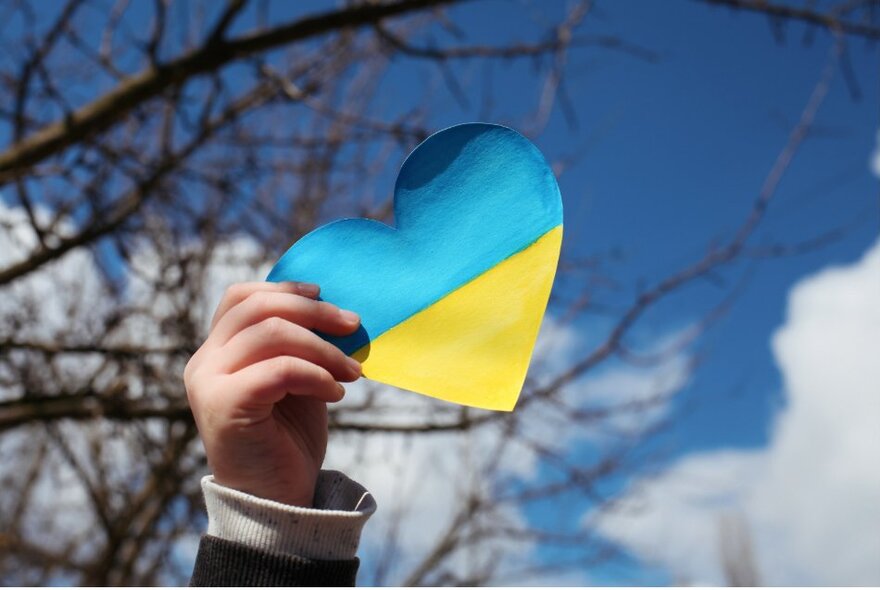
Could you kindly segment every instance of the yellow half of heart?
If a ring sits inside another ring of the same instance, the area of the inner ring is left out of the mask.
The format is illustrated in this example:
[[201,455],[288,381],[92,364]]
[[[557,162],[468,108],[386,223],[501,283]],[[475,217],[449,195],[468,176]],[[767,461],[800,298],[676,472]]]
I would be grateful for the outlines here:
[[550,230],[535,242],[381,335],[352,355],[362,363],[365,377],[459,404],[488,409],[509,411],[513,409],[520,394],[553,282],[562,240],[562,225]]

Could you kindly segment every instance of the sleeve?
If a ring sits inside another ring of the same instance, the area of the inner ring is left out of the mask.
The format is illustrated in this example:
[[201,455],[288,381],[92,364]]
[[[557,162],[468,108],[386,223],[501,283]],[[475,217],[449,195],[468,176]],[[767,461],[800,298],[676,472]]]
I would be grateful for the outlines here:
[[295,507],[260,498],[219,485],[209,476],[203,479],[202,484],[209,520],[208,532],[201,539],[190,586],[332,586],[354,585],[359,562],[356,555],[363,525],[377,508],[372,496],[360,485],[339,472],[322,470],[317,481],[314,508]]

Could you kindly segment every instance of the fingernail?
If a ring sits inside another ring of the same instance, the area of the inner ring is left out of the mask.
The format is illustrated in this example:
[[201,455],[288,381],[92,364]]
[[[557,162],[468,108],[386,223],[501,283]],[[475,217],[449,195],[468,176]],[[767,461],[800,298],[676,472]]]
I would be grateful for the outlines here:
[[346,323],[353,324],[359,323],[359,316],[355,313],[351,311],[347,310],[340,310],[340,314],[342,318]]
[[351,357],[347,357],[347,361],[351,369],[355,372],[357,376],[362,376],[362,367],[360,363],[355,359]]
[[345,388],[339,383],[337,383],[337,388],[340,395],[340,396],[344,396],[345,392]]
[[320,290],[319,286],[315,284],[309,283],[299,283],[297,286],[298,291],[305,296],[311,297],[315,297],[319,294]]

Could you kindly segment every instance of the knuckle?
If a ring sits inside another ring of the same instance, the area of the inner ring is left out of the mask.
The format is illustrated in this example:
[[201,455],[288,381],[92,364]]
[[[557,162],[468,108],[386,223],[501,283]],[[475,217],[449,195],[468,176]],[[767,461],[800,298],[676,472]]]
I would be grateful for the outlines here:
[[264,291],[256,291],[249,294],[243,301],[243,305],[258,312],[267,312],[271,309],[274,298],[272,293]]
[[295,305],[297,324],[305,328],[312,328],[316,327],[317,323],[316,319],[318,315],[318,302],[308,298],[297,295]]
[[188,394],[191,390],[194,383],[195,375],[199,362],[198,359],[198,352],[189,359],[184,368],[183,375],[184,384]]
[[315,306],[313,310],[313,314],[315,318],[325,324],[334,322],[340,318],[340,310],[336,305],[326,302],[315,302]]
[[204,389],[197,384],[201,379],[199,376],[197,367],[188,365],[184,372],[184,387],[189,406],[195,409],[199,403],[202,396],[198,393]]
[[317,367],[313,367],[312,371],[309,377],[309,379],[315,388],[323,391],[335,389],[335,381],[330,373]]
[[273,339],[278,338],[287,333],[289,323],[280,317],[272,316],[259,323],[259,328],[264,334],[266,338]]
[[328,342],[322,340],[322,356],[330,363],[337,364],[341,364],[345,362],[344,355],[340,349],[334,345]]
[[320,385],[328,375],[321,367],[311,363],[305,363],[302,372],[302,377],[311,383]]
[[315,302],[316,307],[315,312],[324,315],[325,317],[332,318],[339,314],[339,308],[335,305],[331,303],[327,302],[319,302]]
[[247,290],[246,284],[242,283],[235,283],[226,288],[223,298],[224,300],[231,301],[243,299],[245,296],[246,298]]
[[276,379],[280,382],[288,382],[297,379],[302,373],[303,366],[299,359],[295,357],[280,357],[275,364],[275,373]]

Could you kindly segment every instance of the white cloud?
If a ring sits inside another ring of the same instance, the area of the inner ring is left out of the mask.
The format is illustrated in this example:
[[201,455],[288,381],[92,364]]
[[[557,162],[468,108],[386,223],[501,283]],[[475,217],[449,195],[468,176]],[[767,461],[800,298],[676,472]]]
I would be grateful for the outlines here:
[[787,404],[776,418],[768,448],[749,452],[725,450],[689,455],[657,477],[633,485],[620,509],[598,519],[600,531],[642,559],[665,568],[677,580],[706,584],[725,584],[719,547],[721,522],[733,515],[746,524],[761,584],[777,585],[821,584],[842,585],[880,585],[880,241],[857,264],[825,270],[798,283],[790,293],[786,323],[773,335],[772,348],[783,377]]

